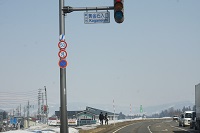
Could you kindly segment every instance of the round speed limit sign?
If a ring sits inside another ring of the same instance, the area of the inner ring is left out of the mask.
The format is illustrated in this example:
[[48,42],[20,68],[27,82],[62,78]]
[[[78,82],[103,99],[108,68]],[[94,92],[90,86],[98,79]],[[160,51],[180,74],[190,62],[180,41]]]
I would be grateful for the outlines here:
[[65,49],[67,47],[67,43],[65,41],[61,41],[58,43],[58,47],[61,49]]

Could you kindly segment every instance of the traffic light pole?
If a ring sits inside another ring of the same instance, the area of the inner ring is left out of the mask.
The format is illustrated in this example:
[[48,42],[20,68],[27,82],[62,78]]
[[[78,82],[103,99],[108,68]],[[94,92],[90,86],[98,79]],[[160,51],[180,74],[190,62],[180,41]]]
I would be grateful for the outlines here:
[[[67,112],[66,95],[67,91],[66,90],[66,68],[60,68],[60,123],[61,121],[60,128],[60,133],[68,133],[68,125]],[[64,5],[64,0],[59,0],[59,35],[65,35],[65,14],[62,9],[63,9]]]
[[[62,68],[61,66],[60,71],[60,123],[61,121],[60,129],[60,133],[68,133],[68,121],[67,116],[68,118],[67,111],[67,104],[66,100],[67,98],[66,93],[67,95],[66,86],[66,68],[64,67]],[[115,10],[115,8],[119,8],[115,5],[116,2],[122,2],[122,7],[123,5],[123,0],[114,0],[114,5],[115,6],[101,7],[76,7],[64,6],[64,0],[59,0],[59,35],[65,36],[65,14],[70,13],[74,11],[82,11],[97,10]],[[118,23],[122,23],[123,21],[123,20],[119,22],[115,21]],[[122,16],[123,14],[120,16]]]

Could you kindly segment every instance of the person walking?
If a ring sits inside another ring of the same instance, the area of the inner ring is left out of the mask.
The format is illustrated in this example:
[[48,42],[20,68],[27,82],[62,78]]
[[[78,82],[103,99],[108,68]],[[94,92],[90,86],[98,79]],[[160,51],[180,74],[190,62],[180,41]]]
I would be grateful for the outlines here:
[[103,121],[104,117],[103,113],[101,112],[99,115],[100,124],[103,125]]
[[108,125],[108,116],[106,112],[105,114],[105,118],[104,116],[105,121],[105,125]]

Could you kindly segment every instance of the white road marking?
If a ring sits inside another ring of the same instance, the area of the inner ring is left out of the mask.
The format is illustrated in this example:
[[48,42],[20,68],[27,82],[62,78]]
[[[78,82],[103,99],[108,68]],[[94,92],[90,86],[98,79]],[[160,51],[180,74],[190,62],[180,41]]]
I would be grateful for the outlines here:
[[128,125],[127,125],[120,128],[114,131],[113,133],[115,133],[120,130],[128,126],[133,125],[138,123],[133,123]]
[[168,131],[168,129],[163,129],[165,130],[161,130],[164,131]]
[[150,125],[147,127],[150,133],[152,133],[150,129],[150,126],[152,125]]
[[171,127],[176,128],[180,130],[187,131],[185,132],[193,133],[189,131],[188,130],[177,127],[171,125]]

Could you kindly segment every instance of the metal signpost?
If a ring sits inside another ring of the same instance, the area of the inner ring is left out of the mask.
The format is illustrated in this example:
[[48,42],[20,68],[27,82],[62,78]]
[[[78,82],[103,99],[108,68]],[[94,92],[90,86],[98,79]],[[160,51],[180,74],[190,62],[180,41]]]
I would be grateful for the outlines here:
[[[61,121],[60,129],[60,133],[68,133],[68,127],[67,110],[66,93],[67,95],[66,82],[66,68],[68,64],[66,60],[67,54],[67,53],[65,50],[67,46],[67,44],[65,41],[65,17],[67,13],[70,13],[74,11],[86,11],[84,14],[84,23],[89,24],[106,23],[110,23],[110,12],[107,11],[110,10],[114,10],[114,17],[116,22],[118,23],[122,23],[124,20],[124,8],[123,6],[124,0],[114,0],[114,6],[104,7],[82,7],[76,8],[68,6],[64,6],[64,0],[59,0],[59,29],[60,41],[58,44],[58,46],[60,50],[58,54],[59,58],[60,58],[59,63],[58,63],[60,67],[60,123]],[[99,10],[104,10],[104,12],[97,12]],[[96,11],[96,12],[87,12],[91,10]]]
[[[68,133],[68,128],[67,109],[66,105],[67,107],[66,100],[66,69],[67,63],[65,59],[60,59],[59,63],[60,67],[60,119],[61,123],[60,128],[60,133]],[[64,0],[59,0],[59,34],[61,37],[60,36],[60,41],[65,41],[65,19],[65,15],[62,9],[63,9],[64,5]],[[62,45],[61,46],[61,47],[63,46],[65,49],[66,47]],[[59,44],[60,44],[64,44],[60,42]]]

